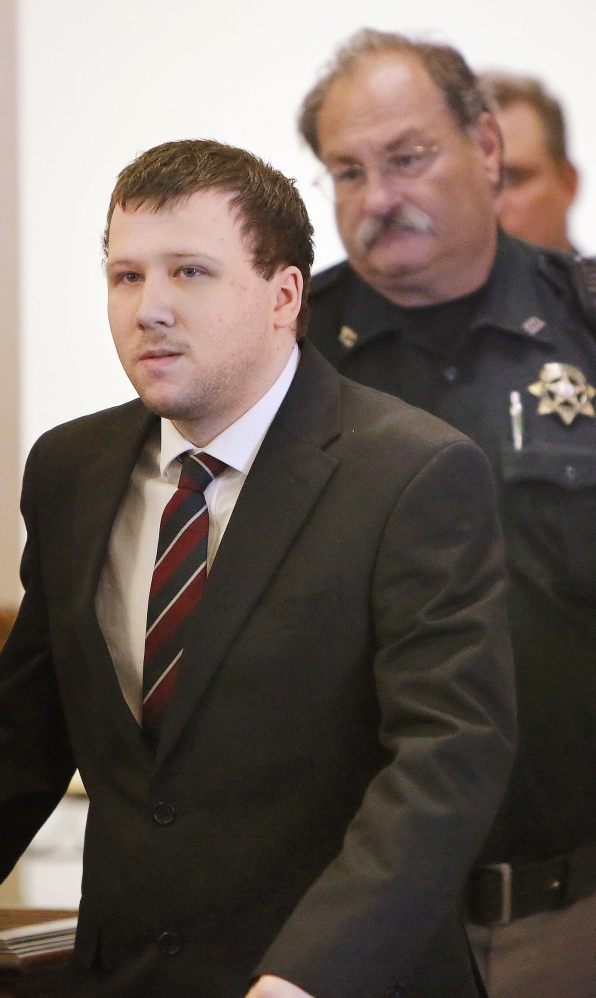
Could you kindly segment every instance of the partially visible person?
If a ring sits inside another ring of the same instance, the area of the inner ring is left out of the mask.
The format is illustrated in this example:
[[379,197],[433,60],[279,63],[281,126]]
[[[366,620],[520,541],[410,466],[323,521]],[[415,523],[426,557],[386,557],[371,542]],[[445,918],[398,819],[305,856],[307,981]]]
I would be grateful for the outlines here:
[[0,608],[0,649],[6,641],[14,623],[16,615],[16,611],[8,608]]
[[565,121],[561,105],[544,87],[539,80],[529,77],[489,72],[479,75],[481,90],[495,114],[503,139],[502,189],[497,202],[497,209],[501,225],[510,234],[542,246],[565,250],[573,250],[568,231],[568,213],[577,196],[579,182],[578,171],[568,158]]
[[337,225],[349,259],[314,277],[310,293],[309,339],[342,374],[428,410],[472,437],[489,456],[496,476],[510,572],[509,609],[518,684],[520,747],[507,799],[478,859],[470,884],[467,907],[471,939],[492,998],[595,998],[596,986],[596,562],[589,540],[596,533],[596,321],[577,285],[575,259],[568,253],[538,247],[499,231],[495,205],[501,155],[499,129],[462,54],[447,46],[416,43],[400,35],[363,29],[339,51],[329,71],[304,99],[300,130],[325,168],[334,195]]

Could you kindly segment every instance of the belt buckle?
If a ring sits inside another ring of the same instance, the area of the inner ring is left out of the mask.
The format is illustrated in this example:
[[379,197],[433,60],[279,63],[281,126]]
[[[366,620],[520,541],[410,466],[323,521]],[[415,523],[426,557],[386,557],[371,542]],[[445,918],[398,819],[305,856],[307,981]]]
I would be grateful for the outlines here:
[[510,924],[512,920],[513,890],[513,870],[510,863],[504,862],[503,863],[485,864],[484,869],[496,871],[500,874],[501,892],[501,906],[500,917],[491,924],[498,926],[505,926]]

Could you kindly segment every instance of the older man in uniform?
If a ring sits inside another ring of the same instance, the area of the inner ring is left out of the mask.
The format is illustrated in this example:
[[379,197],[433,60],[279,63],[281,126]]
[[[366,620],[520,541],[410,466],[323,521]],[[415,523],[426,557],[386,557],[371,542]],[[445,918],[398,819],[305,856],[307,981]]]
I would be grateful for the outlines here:
[[501,155],[499,130],[463,57],[447,46],[414,43],[403,37],[364,29],[350,41],[303,103],[300,130],[325,167],[348,260],[315,277],[310,298],[312,341],[343,374],[429,410],[473,437],[488,455],[496,475],[511,576],[509,608],[518,675],[521,748],[506,802],[478,859],[466,902],[471,937],[492,998],[593,998],[596,988],[596,567],[590,539],[596,531],[596,349],[593,312],[575,277],[573,258],[529,246],[499,231],[495,207]]
[[493,109],[503,137],[503,152],[502,187],[497,204],[500,223],[507,232],[534,243],[563,250],[573,250],[568,233],[568,213],[576,198],[579,184],[578,171],[568,158],[564,115],[560,104],[537,79],[493,72],[482,74],[479,78],[482,90]]

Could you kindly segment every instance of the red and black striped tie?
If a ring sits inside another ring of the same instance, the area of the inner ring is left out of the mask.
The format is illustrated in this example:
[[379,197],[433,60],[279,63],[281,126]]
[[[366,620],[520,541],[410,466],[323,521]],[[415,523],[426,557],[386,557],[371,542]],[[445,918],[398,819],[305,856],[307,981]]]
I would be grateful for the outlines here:
[[226,464],[205,453],[188,454],[182,459],[182,468],[177,490],[164,509],[161,520],[157,552],[148,605],[143,674],[143,693],[142,726],[154,745],[159,737],[160,722],[166,705],[175,691],[181,667],[186,637],[193,610],[202,597],[205,588],[209,518],[204,492],[208,485],[226,468]]

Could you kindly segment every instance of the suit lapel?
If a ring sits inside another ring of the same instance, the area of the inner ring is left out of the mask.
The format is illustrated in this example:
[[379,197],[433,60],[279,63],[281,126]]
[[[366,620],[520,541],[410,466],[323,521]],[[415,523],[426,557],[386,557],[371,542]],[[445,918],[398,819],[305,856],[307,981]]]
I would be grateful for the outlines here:
[[156,760],[157,766],[169,754],[238,633],[260,598],[335,469],[338,461],[322,448],[339,433],[339,382],[337,373],[307,344],[294,381],[265,439],[243,487],[211,570],[204,598],[197,610],[192,635],[185,651],[185,664],[177,693],[166,711]]
[[113,426],[107,426],[97,447],[81,454],[81,472],[79,476],[76,499],[77,518],[73,526],[73,540],[74,620],[78,635],[98,687],[109,705],[111,717],[125,738],[133,741],[146,763],[150,751],[123,697],[111,657],[98,621],[95,609],[95,598],[114,520],[128,486],[132,471],[150,430],[155,424],[155,418],[139,402],[115,411]]

